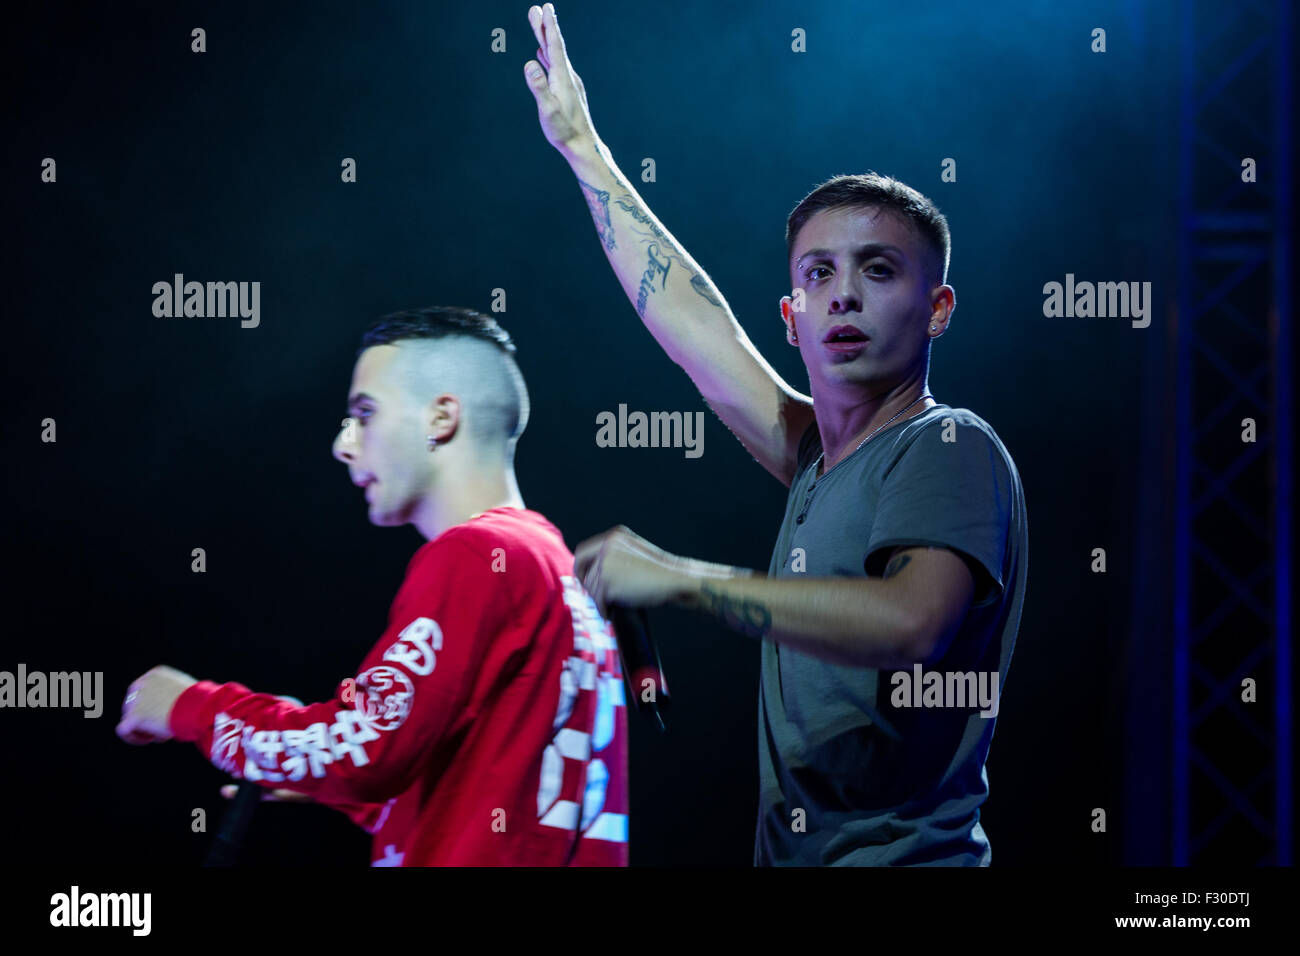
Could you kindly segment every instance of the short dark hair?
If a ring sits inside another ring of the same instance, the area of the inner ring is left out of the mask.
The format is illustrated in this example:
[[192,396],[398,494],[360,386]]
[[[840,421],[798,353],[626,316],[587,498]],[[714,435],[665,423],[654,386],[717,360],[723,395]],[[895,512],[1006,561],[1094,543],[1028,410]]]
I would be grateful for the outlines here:
[[440,306],[431,307],[399,311],[375,319],[364,333],[358,355],[373,346],[386,345],[409,339],[436,339],[454,336],[468,337],[490,343],[513,357],[516,348],[508,332],[491,317],[468,308]]
[[[482,413],[481,422],[489,422],[489,431],[479,434],[500,434],[511,448],[523,432],[529,418],[530,404],[527,387],[515,358],[516,348],[509,334],[490,316],[462,307],[432,306],[396,312],[375,319],[363,335],[357,358],[371,347],[397,344],[408,341],[426,342],[445,339],[476,340],[492,346],[499,354],[500,361],[485,375],[476,376],[463,367],[460,373],[470,375],[463,382],[475,398],[476,409]],[[412,367],[413,381],[420,381],[417,365]]]
[[878,207],[889,210],[904,219],[920,234],[940,266],[936,278],[946,284],[951,252],[951,236],[946,218],[929,198],[899,180],[870,171],[864,174],[836,176],[819,185],[803,198],[790,214],[787,223],[787,258],[793,255],[795,241],[800,231],[815,214],[824,210],[851,207]]

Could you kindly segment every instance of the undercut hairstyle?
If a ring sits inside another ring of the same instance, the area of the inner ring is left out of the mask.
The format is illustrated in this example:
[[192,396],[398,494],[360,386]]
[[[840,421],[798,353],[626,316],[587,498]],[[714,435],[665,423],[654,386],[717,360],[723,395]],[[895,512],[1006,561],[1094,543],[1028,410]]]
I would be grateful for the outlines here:
[[928,252],[925,268],[934,285],[946,284],[951,254],[951,237],[947,220],[931,200],[913,188],[894,178],[870,171],[864,174],[836,176],[819,185],[803,198],[790,214],[787,223],[787,260],[792,256],[798,234],[815,214],[824,210],[858,207],[877,207],[891,212],[910,225],[922,239]]
[[417,402],[429,402],[438,394],[454,394],[460,399],[465,413],[465,425],[472,439],[483,446],[504,442],[509,455],[527,425],[530,407],[526,385],[515,358],[516,348],[509,334],[492,317],[467,308],[434,306],[392,313],[374,320],[363,335],[357,356],[373,346],[388,345],[400,348],[405,354],[399,371],[410,394]]

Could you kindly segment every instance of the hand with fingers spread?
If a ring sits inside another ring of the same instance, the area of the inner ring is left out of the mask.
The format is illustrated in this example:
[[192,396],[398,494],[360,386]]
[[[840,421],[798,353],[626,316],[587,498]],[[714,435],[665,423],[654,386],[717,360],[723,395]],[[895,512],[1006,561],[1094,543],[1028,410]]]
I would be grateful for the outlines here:
[[595,601],[602,615],[608,616],[608,607],[615,604],[631,608],[656,606],[680,600],[689,593],[693,579],[684,560],[659,548],[637,535],[625,526],[619,526],[582,542],[575,550],[575,574]]
[[528,18],[538,43],[537,58],[524,64],[526,83],[536,99],[541,127],[548,141],[566,156],[594,149],[599,142],[589,112],[583,83],[570,63],[552,4],[548,3],[541,7],[535,5],[528,10]]

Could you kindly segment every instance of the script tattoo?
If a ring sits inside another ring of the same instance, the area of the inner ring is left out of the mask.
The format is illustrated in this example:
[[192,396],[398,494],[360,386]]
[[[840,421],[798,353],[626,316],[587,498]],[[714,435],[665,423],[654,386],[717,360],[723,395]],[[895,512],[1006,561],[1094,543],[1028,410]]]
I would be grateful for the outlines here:
[[892,577],[899,573],[911,560],[909,555],[904,553],[897,555],[889,561],[883,573],[882,577],[887,579]]
[[667,243],[667,238],[650,217],[641,211],[630,195],[626,194],[614,200],[615,204],[628,213],[631,218],[638,223],[645,226],[661,241]]
[[666,281],[672,258],[662,258],[659,254],[658,243],[651,243],[648,249],[648,264],[639,284],[636,308],[637,314],[644,318],[648,295],[655,290],[654,285],[654,279],[657,273],[661,275],[660,289],[666,288]]
[[588,204],[599,237],[606,249],[610,251],[616,248],[612,223],[608,206],[609,198],[609,193],[579,179],[578,181]]
[[[669,239],[648,215],[641,210],[629,194],[614,199],[615,204],[624,211],[637,223],[650,231],[635,229],[633,230],[643,237],[642,242],[652,242],[652,237],[669,248],[672,244]],[[715,307],[721,307],[722,303],[710,292],[708,280],[698,274],[690,273],[690,285],[694,291]],[[666,257],[669,262],[679,261],[677,257],[668,253]],[[682,265],[683,270],[689,272],[683,263]]]
[[703,585],[700,592],[703,605],[711,612],[722,618],[730,627],[750,637],[760,638],[767,634],[771,626],[771,613],[761,602],[732,599],[716,591],[707,585]]

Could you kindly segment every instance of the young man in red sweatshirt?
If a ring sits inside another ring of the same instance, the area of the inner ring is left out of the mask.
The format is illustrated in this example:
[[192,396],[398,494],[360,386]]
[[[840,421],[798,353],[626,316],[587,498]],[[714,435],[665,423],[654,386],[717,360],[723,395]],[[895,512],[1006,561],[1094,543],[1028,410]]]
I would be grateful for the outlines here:
[[366,332],[353,375],[348,414],[332,450],[364,492],[371,522],[385,527],[412,523],[427,540],[409,563],[383,635],[331,700],[305,706],[237,684],[197,680],[170,667],[155,667],[130,685],[117,733],[127,742],[191,741],[219,768],[265,787],[294,791],[343,811],[373,835],[372,865],[628,865],[626,721],[620,661],[611,629],[573,574],[573,557],[557,529],[539,513],[525,509],[513,470],[514,449],[528,417],[528,397],[509,336],[492,318],[464,309],[434,308],[385,316]]

